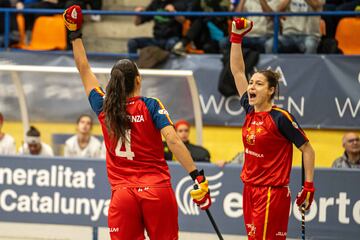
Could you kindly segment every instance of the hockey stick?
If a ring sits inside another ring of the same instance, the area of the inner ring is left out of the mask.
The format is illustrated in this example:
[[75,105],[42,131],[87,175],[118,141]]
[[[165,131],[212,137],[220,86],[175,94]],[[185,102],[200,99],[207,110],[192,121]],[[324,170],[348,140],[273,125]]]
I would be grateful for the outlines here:
[[209,209],[206,209],[206,212],[212,224],[212,225],[216,232],[219,238],[219,240],[223,240],[223,238],[214,220],[212,216],[212,214],[211,214]]
[[[302,216],[301,223],[301,234],[302,240],[305,240],[305,203],[303,203],[301,207],[301,218]],[[305,176],[304,162],[303,155],[302,156],[302,164],[301,175],[301,179],[302,187],[304,186]]]
[[[216,223],[215,222],[209,209],[204,210],[206,211],[208,218],[209,218],[212,225],[216,232],[218,237],[219,237],[219,240],[223,240],[223,238],[218,228]],[[199,187],[196,183],[193,187],[195,190],[199,188]]]

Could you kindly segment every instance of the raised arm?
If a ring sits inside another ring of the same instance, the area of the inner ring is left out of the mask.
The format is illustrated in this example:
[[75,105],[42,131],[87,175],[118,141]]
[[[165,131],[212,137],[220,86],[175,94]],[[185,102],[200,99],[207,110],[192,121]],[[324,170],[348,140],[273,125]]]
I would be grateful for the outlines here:
[[80,75],[87,96],[89,95],[92,89],[99,86],[99,83],[91,69],[87,58],[85,49],[81,38],[82,36],[81,30],[82,20],[83,19],[81,9],[78,5],[73,5],[64,11],[64,14],[63,14],[65,25],[69,31],[69,37],[72,43],[73,49],[74,59],[75,63]]
[[252,21],[241,18],[237,18],[232,21],[232,31],[230,39],[231,43],[230,64],[232,74],[233,74],[237,90],[240,96],[246,92],[248,84],[245,73],[245,66],[242,51],[242,47],[241,43],[244,36],[252,29],[253,23]]

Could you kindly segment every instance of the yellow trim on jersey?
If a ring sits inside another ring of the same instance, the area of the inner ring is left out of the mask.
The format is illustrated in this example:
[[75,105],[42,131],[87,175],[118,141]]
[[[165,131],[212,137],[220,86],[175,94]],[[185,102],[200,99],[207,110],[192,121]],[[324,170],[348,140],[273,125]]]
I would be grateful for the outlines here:
[[101,87],[98,87],[94,88],[95,91],[103,97],[105,94],[103,90],[102,91]]
[[270,203],[271,191],[271,187],[268,188],[267,199],[266,209],[265,218],[264,226],[263,235],[263,240],[267,240],[266,239],[267,226],[268,222],[269,209]]
[[273,108],[273,109],[278,111],[282,113],[292,122],[294,121],[290,114],[286,111],[284,109],[278,108]]
[[[290,114],[285,110],[280,108],[274,107],[276,108],[272,108],[275,110],[280,112],[286,116],[284,117],[287,117],[293,125],[295,121],[294,120]],[[306,138],[304,139],[308,139],[305,133],[299,128],[295,128]]]
[[[159,104],[161,109],[164,110],[166,110],[164,106],[161,101],[157,98],[153,97],[153,99],[155,99],[158,103]],[[171,125],[174,125],[171,119],[170,118],[169,114],[165,114],[167,118]]]

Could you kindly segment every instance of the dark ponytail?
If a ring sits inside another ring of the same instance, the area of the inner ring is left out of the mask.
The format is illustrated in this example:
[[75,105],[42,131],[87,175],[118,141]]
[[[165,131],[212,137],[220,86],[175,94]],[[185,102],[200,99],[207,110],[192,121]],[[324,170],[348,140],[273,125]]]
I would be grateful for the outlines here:
[[121,137],[124,141],[126,138],[126,130],[130,129],[130,122],[126,108],[126,98],[134,91],[135,83],[135,77],[139,75],[136,65],[130,60],[125,59],[117,62],[113,67],[111,71],[111,75],[110,80],[106,88],[106,96],[104,102],[105,124],[106,122],[107,129],[111,137],[115,138],[116,140]]

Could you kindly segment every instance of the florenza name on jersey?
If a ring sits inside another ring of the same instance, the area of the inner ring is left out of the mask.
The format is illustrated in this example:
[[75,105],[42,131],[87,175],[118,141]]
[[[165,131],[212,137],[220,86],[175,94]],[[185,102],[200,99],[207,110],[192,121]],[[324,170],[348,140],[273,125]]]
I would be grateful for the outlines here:
[[144,122],[144,116],[142,115],[137,115],[131,116],[129,115],[128,117],[131,122],[137,122],[135,123]]

